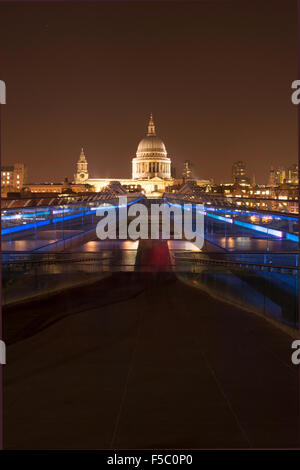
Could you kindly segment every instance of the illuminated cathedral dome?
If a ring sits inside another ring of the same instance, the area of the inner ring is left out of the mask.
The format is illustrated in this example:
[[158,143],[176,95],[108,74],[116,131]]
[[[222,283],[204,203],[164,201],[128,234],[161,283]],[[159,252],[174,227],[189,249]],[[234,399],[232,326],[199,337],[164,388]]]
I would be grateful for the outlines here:
[[148,136],[143,139],[140,142],[138,146],[137,152],[137,156],[140,157],[151,155],[156,155],[158,154],[163,156],[167,156],[167,153],[166,148],[162,140],[159,138],[155,136]]
[[167,152],[164,143],[156,134],[152,113],[151,112],[148,128],[147,136],[142,139],[139,143],[136,154],[136,158],[133,158],[132,179],[140,179],[158,177],[168,179],[171,177],[171,161],[167,156]]

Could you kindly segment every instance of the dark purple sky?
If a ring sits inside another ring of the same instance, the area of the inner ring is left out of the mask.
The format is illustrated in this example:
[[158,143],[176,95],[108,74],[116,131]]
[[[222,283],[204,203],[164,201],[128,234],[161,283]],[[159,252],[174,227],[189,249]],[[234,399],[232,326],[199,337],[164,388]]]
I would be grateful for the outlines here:
[[232,162],[241,158],[247,163],[251,177],[254,171],[258,182],[265,182],[270,165],[289,165],[297,161],[297,108],[290,102],[291,82],[297,78],[297,25],[296,0],[207,0],[193,2],[110,2],[10,3],[0,2],[0,77],[7,83],[7,104],[3,110],[3,163],[22,161],[28,164],[28,181],[61,181],[65,176],[72,177],[82,145],[85,149],[92,177],[131,177],[131,161],[139,140],[144,136],[149,113],[153,112],[158,134],[162,137],[179,175],[185,159],[194,160],[199,178],[213,177],[217,181],[230,181]]

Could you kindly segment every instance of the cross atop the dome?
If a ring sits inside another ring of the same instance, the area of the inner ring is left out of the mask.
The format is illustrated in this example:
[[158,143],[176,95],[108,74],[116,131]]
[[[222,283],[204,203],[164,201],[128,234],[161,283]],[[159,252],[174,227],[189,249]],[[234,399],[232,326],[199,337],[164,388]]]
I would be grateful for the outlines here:
[[148,127],[148,131],[147,136],[156,136],[155,127],[153,119],[153,117],[152,113],[150,113],[150,117]]

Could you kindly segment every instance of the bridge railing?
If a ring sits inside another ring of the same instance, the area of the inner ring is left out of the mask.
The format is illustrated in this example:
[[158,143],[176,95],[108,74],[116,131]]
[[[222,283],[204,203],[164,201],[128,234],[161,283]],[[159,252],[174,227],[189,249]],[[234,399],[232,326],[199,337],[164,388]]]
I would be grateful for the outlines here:
[[298,275],[299,270],[299,266],[287,265],[278,265],[271,263],[264,263],[252,261],[248,261],[228,259],[218,259],[210,257],[200,257],[192,252],[188,254],[175,254],[175,263],[191,263],[195,265],[211,266],[233,268],[239,268],[243,270],[250,270],[282,273],[287,273],[295,275]]
[[201,210],[204,211],[205,218],[218,221],[222,221],[223,226],[230,224],[233,229],[248,230],[252,230],[264,237],[278,239],[285,239],[290,242],[299,243],[299,220],[298,216],[294,214],[278,213],[262,211],[255,211],[252,209],[230,208],[226,208],[219,206],[208,205],[199,201],[187,199],[181,199],[179,194],[174,196],[165,196],[165,203],[176,206],[177,205],[183,206],[190,203],[195,209],[197,204],[201,205]]
[[[209,257],[206,253],[186,252],[181,254],[175,253],[169,266],[164,267],[166,271],[170,271],[181,280],[188,283],[192,287],[201,289],[217,299],[227,302],[247,310],[267,316],[293,328],[298,328],[298,294],[299,272],[298,266],[292,265],[292,257],[284,262],[284,253],[273,257],[272,264],[268,262],[262,263],[255,259],[251,262],[250,253],[238,254],[246,259],[225,259],[223,254],[215,253]],[[129,250],[133,254],[119,256],[111,250],[103,250],[97,253],[81,252],[44,254],[6,253],[2,255],[3,263],[3,294],[4,304],[24,300],[35,296],[53,293],[89,282],[99,281],[115,272],[128,271],[152,271],[151,266],[142,264],[136,265],[136,250]],[[136,282],[136,275],[128,278],[128,282]]]
[[[117,205],[119,200],[117,196],[97,194],[99,195],[92,197],[74,198],[73,196],[69,202],[66,198],[47,199],[47,205],[29,205],[1,210],[1,232],[2,236],[10,235],[19,232],[32,229],[36,231],[40,228],[56,228],[56,225],[64,222],[69,222],[73,220],[82,218],[83,222],[86,216],[90,216],[96,213],[97,208],[103,205]],[[126,197],[129,203],[142,198],[140,194],[130,193]],[[39,202],[43,203],[45,199],[41,198]],[[27,200],[29,203],[31,200]]]
[[77,194],[68,194],[40,197],[35,197],[33,194],[31,197],[9,198],[5,198],[1,199],[1,213],[3,210],[16,209],[20,209],[32,207],[44,207],[63,206],[81,203],[94,203],[114,199],[125,194],[130,198],[138,198],[144,196],[140,193],[120,193],[115,190],[108,190],[103,192],[75,195]]
[[267,197],[249,197],[225,196],[206,193],[202,191],[194,191],[180,192],[174,193],[165,193],[164,196],[168,201],[178,201],[204,204],[227,209],[237,209],[252,210],[263,213],[283,214],[299,216],[299,203],[298,199],[279,199]]

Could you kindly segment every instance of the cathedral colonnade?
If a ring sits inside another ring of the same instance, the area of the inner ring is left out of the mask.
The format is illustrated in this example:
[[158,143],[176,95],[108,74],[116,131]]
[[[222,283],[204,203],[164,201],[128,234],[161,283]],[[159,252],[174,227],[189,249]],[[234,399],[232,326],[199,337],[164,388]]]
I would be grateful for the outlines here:
[[144,159],[141,161],[139,161],[135,158],[132,163],[132,179],[138,179],[151,178],[155,176],[162,178],[170,178],[171,172],[171,162],[167,162],[164,160],[155,160],[155,161]]

